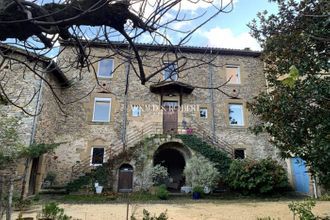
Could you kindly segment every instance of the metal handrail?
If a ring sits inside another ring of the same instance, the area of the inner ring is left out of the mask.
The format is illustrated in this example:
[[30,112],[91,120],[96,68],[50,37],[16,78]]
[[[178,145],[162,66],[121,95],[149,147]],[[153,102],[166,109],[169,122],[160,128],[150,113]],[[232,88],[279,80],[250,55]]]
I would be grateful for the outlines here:
[[[192,121],[192,123],[184,127],[180,125],[177,130],[178,133],[183,133],[183,131],[188,129],[192,129],[192,134],[194,134],[212,146],[225,151],[227,153],[232,157],[234,156],[234,148],[227,142],[216,137],[211,136],[212,133],[206,128],[200,125],[196,122]],[[163,128],[162,123],[158,122],[148,122],[143,125],[143,127],[139,129],[134,129],[129,131],[126,137],[127,142],[125,147],[129,148],[133,146],[140,141],[146,136],[150,135],[163,134]],[[71,177],[88,170],[96,168],[90,165],[90,157],[87,157],[76,164],[72,166],[72,173]],[[107,155],[109,160],[119,153],[123,150],[124,144],[120,139],[111,144],[109,148],[106,148],[104,154]]]

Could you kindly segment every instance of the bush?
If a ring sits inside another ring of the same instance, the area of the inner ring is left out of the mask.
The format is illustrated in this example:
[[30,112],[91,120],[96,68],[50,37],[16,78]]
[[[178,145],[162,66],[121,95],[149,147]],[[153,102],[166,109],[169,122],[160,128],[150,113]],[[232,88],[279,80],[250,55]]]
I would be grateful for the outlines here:
[[[149,212],[145,209],[143,209],[143,220],[167,220],[168,218],[167,214],[167,210],[164,212],[160,213],[160,215],[158,217],[154,215],[155,216],[151,216]],[[131,215],[131,220],[137,220],[136,217],[132,216]]]
[[293,202],[288,205],[289,209],[293,212],[295,220],[295,216],[298,216],[300,220],[330,220],[330,216],[324,217],[315,216],[312,212],[312,208],[315,206],[316,202],[313,200],[306,200],[302,202]]
[[135,185],[138,190],[146,192],[150,189],[150,187],[154,185],[158,185],[164,183],[168,176],[167,168],[160,165],[152,166],[151,164],[147,164],[149,165],[144,166],[141,172],[137,172],[136,176]]
[[156,191],[156,195],[159,199],[163,200],[167,200],[169,196],[169,192],[167,190],[165,185],[161,185],[157,187]]
[[181,139],[185,145],[199,153],[206,158],[212,162],[218,171],[220,175],[219,177],[223,179],[226,177],[232,160],[225,151],[223,151],[214,147],[213,147],[205,142],[201,139],[194,135],[177,135],[177,137]]
[[269,158],[267,159],[263,159],[258,161],[254,160],[236,160],[232,162],[229,171],[227,181],[230,187],[235,190],[242,192],[244,194],[269,194],[281,191],[288,188],[288,183],[287,174],[285,170],[278,162]]
[[186,178],[186,183],[194,188],[194,187],[199,186],[203,187],[208,186],[206,187],[212,188],[216,185],[219,178],[219,173],[215,167],[215,165],[204,157],[202,156],[193,156],[192,158],[188,160],[184,170],[184,174]]
[[38,219],[42,219],[57,220],[69,220],[72,218],[64,214],[64,210],[63,208],[59,208],[57,203],[53,202],[52,202],[50,203],[49,203],[44,206],[43,205],[41,216],[38,216]]
[[193,190],[191,191],[202,194],[204,193],[203,187],[201,186],[197,186],[193,187]]

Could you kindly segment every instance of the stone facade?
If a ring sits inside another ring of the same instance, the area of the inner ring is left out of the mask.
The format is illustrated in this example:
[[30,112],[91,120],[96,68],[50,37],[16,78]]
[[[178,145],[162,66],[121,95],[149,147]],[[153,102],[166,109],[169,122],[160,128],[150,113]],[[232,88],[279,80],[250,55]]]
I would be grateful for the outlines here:
[[[184,55],[192,60],[183,68],[187,70],[178,73],[179,77],[178,81],[197,87],[214,87],[226,83],[226,65],[234,65],[240,68],[240,85],[223,85],[223,90],[227,93],[238,97],[233,100],[217,90],[195,88],[191,94],[183,94],[181,100],[178,92],[166,93],[162,96],[151,92],[149,86],[163,80],[161,73],[157,75],[147,85],[142,85],[130,66],[117,56],[110,57],[114,60],[114,70],[112,78],[98,78],[98,84],[95,75],[98,70],[98,59],[104,57],[109,57],[109,50],[101,45],[97,45],[91,49],[91,57],[95,57],[93,68],[80,70],[73,67],[72,62],[77,59],[70,44],[66,46],[57,62],[71,83],[71,87],[64,89],[55,89],[56,93],[66,105],[59,105],[54,101],[53,94],[46,88],[42,96],[43,111],[38,121],[36,138],[37,142],[62,143],[56,150],[54,156],[44,158],[44,178],[50,170],[57,173],[57,184],[63,185],[72,179],[72,170],[74,166],[88,165],[91,159],[91,148],[103,146],[107,151],[121,149],[126,136],[128,147],[137,142],[136,136],[146,134],[152,130],[162,134],[163,115],[162,111],[152,111],[160,105],[161,101],[176,101],[183,106],[196,106],[207,108],[207,118],[199,118],[199,111],[178,111],[178,121],[179,129],[184,121],[188,126],[199,125],[202,130],[215,138],[227,142],[234,149],[244,149],[247,156],[253,158],[276,157],[276,153],[270,145],[266,135],[255,136],[247,128],[257,122],[246,109],[246,103],[260,92],[266,90],[266,84],[263,72],[263,64],[259,58],[259,54],[251,51],[219,50],[205,55],[205,49],[201,48],[193,51],[187,51]],[[92,122],[94,98],[111,98],[111,105],[110,122]],[[143,61],[147,75],[164,66],[161,64],[162,52],[156,48],[148,49]],[[244,108],[244,126],[230,126],[228,116],[228,103],[241,103]],[[141,105],[143,109],[140,117],[132,117],[131,105]],[[129,70],[129,83],[127,96],[125,97],[126,77]],[[174,60],[174,54],[168,53],[168,61]],[[146,106],[152,107],[146,111]],[[110,155],[106,153],[105,160]],[[201,59],[205,62],[203,66]],[[211,59],[212,63],[208,64]]]

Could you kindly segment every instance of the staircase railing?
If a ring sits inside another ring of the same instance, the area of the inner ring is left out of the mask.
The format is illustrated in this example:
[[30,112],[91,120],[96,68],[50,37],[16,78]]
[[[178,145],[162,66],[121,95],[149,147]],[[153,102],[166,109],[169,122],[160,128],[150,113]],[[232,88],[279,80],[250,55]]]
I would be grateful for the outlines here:
[[[110,159],[116,155],[123,151],[124,147],[127,149],[132,147],[144,138],[150,136],[159,134],[163,134],[163,127],[162,123],[156,122],[147,122],[140,128],[133,129],[129,129],[126,138],[126,145],[120,140],[118,140],[113,143],[107,148],[105,149],[104,154],[106,159]],[[197,136],[212,146],[213,146],[224,151],[233,158],[235,148],[229,143],[216,137],[212,136],[212,132],[208,129],[201,125],[196,122],[193,122],[186,126],[187,127],[178,126],[177,133],[186,133],[182,131],[186,131],[191,128],[191,133]],[[72,166],[71,180],[78,176],[91,170],[96,168],[96,166],[91,166],[91,159],[89,155],[88,157],[82,160],[78,163]],[[246,158],[250,158],[249,157],[245,155]]]
[[[143,128],[129,130],[129,131],[126,136],[126,141],[125,147],[124,144],[121,140],[118,140],[110,144],[109,148],[105,148],[104,155],[105,159],[110,159],[115,155],[119,154],[125,148],[129,148],[133,146],[144,138],[144,137],[155,134],[161,134],[162,132],[162,128],[158,126],[162,124],[160,123],[148,122],[150,123],[146,123],[141,127]],[[96,166],[91,166],[91,159],[89,155],[88,157],[80,161],[74,165],[72,167],[71,172],[71,180],[86,172],[96,168]]]

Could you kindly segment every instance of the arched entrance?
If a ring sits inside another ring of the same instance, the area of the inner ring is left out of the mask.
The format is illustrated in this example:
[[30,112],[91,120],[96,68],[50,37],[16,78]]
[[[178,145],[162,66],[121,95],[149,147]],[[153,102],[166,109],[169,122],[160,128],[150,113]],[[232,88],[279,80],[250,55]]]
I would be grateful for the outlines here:
[[131,192],[133,189],[133,168],[131,165],[127,164],[124,164],[120,166],[119,170],[118,187],[118,191],[121,192]]
[[161,165],[167,168],[169,175],[169,180],[166,184],[169,189],[172,190],[180,190],[181,186],[183,186],[185,182],[184,176],[183,175],[183,171],[186,163],[186,159],[191,156],[190,155],[190,151],[183,146],[182,144],[175,142],[169,142],[171,143],[166,143],[160,146],[155,153],[153,161],[154,165],[160,164]]

